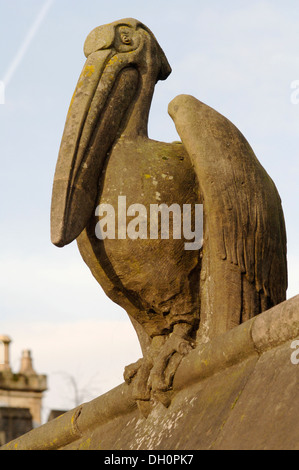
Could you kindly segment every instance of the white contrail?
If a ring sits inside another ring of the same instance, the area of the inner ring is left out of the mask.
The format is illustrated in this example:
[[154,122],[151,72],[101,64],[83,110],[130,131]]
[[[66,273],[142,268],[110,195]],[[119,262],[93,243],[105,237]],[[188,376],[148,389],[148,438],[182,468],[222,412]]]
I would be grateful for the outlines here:
[[44,19],[54,1],[55,0],[47,0],[42,8],[33,24],[30,29],[23,43],[9,67],[2,81],[3,86],[6,87],[10,81],[25,55],[27,50],[36,34]]

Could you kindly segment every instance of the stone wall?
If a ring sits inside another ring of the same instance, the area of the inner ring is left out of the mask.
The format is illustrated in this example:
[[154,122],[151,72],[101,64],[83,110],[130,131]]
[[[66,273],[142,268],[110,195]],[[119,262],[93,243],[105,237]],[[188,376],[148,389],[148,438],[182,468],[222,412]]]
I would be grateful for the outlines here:
[[168,410],[158,403],[153,404],[153,410],[147,419],[141,417],[131,395],[131,388],[125,383],[94,400],[66,413],[60,417],[6,445],[2,449],[48,450],[52,449],[151,450],[170,450],[231,449],[235,450],[276,449],[299,450],[299,406],[299,295],[252,319],[210,342],[195,349],[182,361],[174,380],[172,402]]

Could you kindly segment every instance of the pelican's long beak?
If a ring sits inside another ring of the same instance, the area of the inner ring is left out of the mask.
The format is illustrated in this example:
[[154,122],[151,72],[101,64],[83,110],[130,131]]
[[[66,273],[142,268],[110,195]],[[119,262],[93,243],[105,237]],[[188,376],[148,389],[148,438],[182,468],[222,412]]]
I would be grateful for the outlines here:
[[125,60],[125,54],[115,54],[109,49],[93,52],[89,55],[79,79],[69,110],[62,139],[53,185],[51,215],[51,241],[58,246],[63,246],[76,239],[85,227],[94,209],[97,195],[99,190],[98,183],[105,158],[114,141],[122,121],[138,89],[139,77],[138,71]]

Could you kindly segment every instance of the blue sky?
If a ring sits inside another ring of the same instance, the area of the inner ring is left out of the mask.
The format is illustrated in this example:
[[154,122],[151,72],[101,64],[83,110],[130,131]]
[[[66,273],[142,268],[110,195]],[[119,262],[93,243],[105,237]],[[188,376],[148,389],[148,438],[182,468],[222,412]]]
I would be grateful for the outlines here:
[[[37,371],[49,374],[52,389],[47,396],[45,408],[68,406],[53,389],[59,387],[56,372],[62,370],[78,376],[81,382],[97,375],[97,394],[121,382],[123,365],[138,358],[139,350],[137,341],[124,311],[108,300],[81,259],[75,243],[61,250],[50,244],[49,218],[52,182],[68,105],[84,62],[83,45],[86,36],[94,27],[125,17],[134,17],[145,23],[155,34],[173,69],[171,77],[157,85],[150,117],[150,137],[166,141],[178,140],[174,126],[167,113],[167,104],[179,93],[189,93],[213,107],[230,119],[245,135],[259,159],[277,185],[282,199],[288,233],[289,297],[298,294],[299,260],[298,238],[299,162],[298,138],[299,130],[299,104],[292,103],[292,83],[299,79],[299,0],[243,1],[159,0],[146,1],[53,0],[47,13],[19,62],[5,90],[5,104],[0,104],[0,156],[1,160],[0,217],[0,331],[13,337],[12,354],[13,367],[17,368],[22,348],[32,348]],[[4,79],[47,0],[0,0],[0,80]]]

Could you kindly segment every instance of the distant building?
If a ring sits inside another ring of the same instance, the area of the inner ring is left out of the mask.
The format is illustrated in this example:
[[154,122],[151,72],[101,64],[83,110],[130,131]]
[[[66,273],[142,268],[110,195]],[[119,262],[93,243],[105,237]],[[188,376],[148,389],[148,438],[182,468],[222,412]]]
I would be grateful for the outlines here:
[[0,445],[1,445],[27,432],[41,424],[41,410],[43,394],[47,389],[47,377],[36,373],[33,367],[31,352],[28,350],[23,351],[21,361],[20,371],[16,374],[11,370],[9,350],[11,339],[5,335],[0,335]]
[[5,444],[26,433],[32,430],[32,416],[28,408],[20,408],[0,407],[0,446]]
[[53,420],[59,417],[65,413],[66,413],[66,410],[51,410],[49,415],[48,418],[48,422]]

